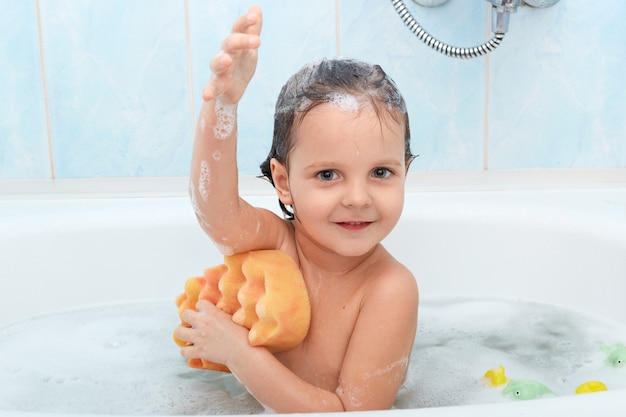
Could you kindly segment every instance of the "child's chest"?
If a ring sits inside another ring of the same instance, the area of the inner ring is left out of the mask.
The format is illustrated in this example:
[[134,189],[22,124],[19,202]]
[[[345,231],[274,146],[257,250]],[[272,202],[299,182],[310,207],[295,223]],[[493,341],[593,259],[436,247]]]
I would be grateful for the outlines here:
[[297,347],[286,352],[275,354],[278,359],[296,374],[310,383],[332,391],[336,389],[340,372],[349,344],[351,335],[358,317],[359,307],[358,297],[349,297],[338,300],[331,296],[330,299],[312,301],[311,322],[308,334],[303,342]]

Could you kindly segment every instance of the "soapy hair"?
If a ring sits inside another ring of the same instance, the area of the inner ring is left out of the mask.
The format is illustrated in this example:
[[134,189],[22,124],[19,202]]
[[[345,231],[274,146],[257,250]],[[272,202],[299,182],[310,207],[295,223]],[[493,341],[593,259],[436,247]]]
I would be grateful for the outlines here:
[[[310,110],[324,103],[330,103],[344,111],[359,111],[361,106],[356,103],[369,103],[383,123],[388,116],[396,123],[403,123],[405,127],[404,140],[405,160],[408,165],[414,157],[410,149],[410,132],[408,115],[405,102],[393,80],[387,75],[379,65],[374,65],[350,59],[325,59],[307,65],[291,76],[281,90],[275,108],[273,142],[268,157],[260,166],[262,175],[274,185],[270,168],[270,162],[273,158],[288,167],[288,157],[294,143],[296,129]],[[288,219],[293,219],[293,213],[279,200],[280,208]]]

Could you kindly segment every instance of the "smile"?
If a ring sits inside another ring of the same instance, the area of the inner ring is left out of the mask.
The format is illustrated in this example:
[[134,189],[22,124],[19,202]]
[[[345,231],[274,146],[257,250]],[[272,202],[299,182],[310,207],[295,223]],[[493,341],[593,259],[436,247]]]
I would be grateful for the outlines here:
[[354,231],[362,230],[366,228],[370,225],[372,224],[372,222],[356,221],[350,221],[348,222],[338,222],[337,224],[344,229]]

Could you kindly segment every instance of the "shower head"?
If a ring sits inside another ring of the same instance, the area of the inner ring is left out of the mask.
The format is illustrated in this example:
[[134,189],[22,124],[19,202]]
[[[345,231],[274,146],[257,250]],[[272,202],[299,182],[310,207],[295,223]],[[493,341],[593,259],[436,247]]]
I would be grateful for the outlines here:
[[516,12],[519,5],[520,7],[521,0],[485,0],[492,3],[492,23],[491,21],[492,32],[499,34],[505,34],[508,30],[510,14]]

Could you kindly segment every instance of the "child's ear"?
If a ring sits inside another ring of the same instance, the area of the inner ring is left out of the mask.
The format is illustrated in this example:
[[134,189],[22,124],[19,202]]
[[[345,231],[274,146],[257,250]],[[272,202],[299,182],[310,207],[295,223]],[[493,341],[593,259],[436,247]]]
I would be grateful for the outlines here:
[[282,203],[286,206],[292,205],[293,202],[289,186],[288,175],[286,167],[275,158],[272,158],[270,162],[270,168],[273,182],[279,198]]

